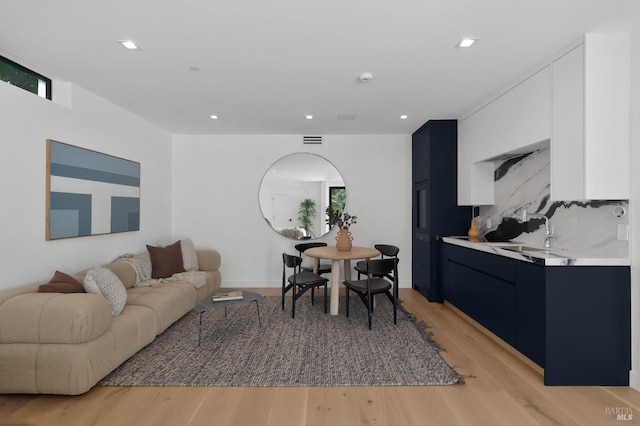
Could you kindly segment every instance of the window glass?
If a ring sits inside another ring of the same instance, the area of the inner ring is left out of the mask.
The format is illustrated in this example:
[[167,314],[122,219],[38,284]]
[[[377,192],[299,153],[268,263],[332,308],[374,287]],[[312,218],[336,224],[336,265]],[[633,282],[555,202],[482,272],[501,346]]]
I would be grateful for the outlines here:
[[0,80],[4,81],[40,96],[51,100],[51,80],[0,55]]

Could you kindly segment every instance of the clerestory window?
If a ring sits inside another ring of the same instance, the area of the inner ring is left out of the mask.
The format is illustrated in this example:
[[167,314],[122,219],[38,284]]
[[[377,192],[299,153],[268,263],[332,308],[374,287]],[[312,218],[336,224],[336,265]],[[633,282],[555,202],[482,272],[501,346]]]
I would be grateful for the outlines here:
[[4,81],[47,99],[51,100],[52,96],[51,79],[48,78],[8,59],[4,57],[0,56],[0,80]]

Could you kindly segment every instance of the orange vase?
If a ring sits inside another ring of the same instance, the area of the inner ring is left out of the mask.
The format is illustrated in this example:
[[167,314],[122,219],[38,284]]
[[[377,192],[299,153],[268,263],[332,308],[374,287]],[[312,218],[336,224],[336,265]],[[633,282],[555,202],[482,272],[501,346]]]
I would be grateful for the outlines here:
[[336,238],[336,247],[338,251],[350,251],[352,247],[352,242],[353,238],[351,233],[348,228],[343,228],[338,231]]
[[468,236],[469,241],[478,242],[480,239],[480,230],[478,226],[477,219],[473,218],[471,222],[471,226],[468,231]]

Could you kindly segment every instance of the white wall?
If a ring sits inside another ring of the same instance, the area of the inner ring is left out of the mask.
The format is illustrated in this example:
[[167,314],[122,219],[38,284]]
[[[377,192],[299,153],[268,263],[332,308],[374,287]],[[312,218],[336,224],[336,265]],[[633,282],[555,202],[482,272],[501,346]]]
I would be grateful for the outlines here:
[[[0,81],[0,253],[0,265],[3,272],[0,281],[0,290],[12,288],[31,282],[50,279],[56,269],[69,273],[109,262],[119,254],[145,249],[145,243],[153,243],[159,239],[166,240],[170,237],[171,191],[171,135],[124,110],[72,84],[53,85],[54,97],[57,86],[63,91],[69,107],[47,100]],[[45,241],[46,153],[46,139],[51,139],[140,162],[142,178],[141,191],[141,231],[49,241]]]
[[[356,246],[371,246],[376,243],[396,244],[400,249],[399,276],[403,287],[411,286],[411,135],[375,135],[325,136],[323,145],[303,145],[301,135],[244,135],[239,136],[173,136],[173,190],[174,198],[172,218],[173,239],[191,237],[198,248],[214,248],[220,251],[222,259],[221,271],[223,285],[231,287],[277,287],[281,285],[282,264],[281,255],[283,251],[294,253],[294,241],[282,237],[267,226],[260,210],[258,193],[261,180],[270,165],[283,156],[299,152],[309,152],[323,156],[337,167],[342,175],[347,189],[347,211],[358,216],[358,223],[351,228]],[[335,230],[319,240],[335,245]]]
[[637,24],[631,35],[631,101],[630,122],[630,186],[631,256],[631,269],[632,341],[632,371],[630,377],[630,385],[640,391],[640,207],[640,161],[640,25]]

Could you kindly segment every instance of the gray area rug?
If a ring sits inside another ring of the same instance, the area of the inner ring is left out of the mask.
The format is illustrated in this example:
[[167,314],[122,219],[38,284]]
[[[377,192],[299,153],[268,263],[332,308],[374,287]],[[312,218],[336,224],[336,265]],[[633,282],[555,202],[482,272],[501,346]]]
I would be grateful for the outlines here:
[[368,329],[366,307],[355,296],[351,301],[350,318],[345,317],[345,297],[340,299],[340,315],[324,314],[321,296],[313,307],[305,297],[296,304],[296,319],[291,318],[291,299],[287,298],[286,311],[281,310],[280,297],[264,297],[258,302],[263,326],[259,326],[255,303],[243,304],[228,308],[226,319],[224,309],[204,313],[202,319],[202,342],[198,347],[198,313],[187,314],[99,383],[106,386],[377,386],[400,385],[447,385],[461,382],[459,374],[441,358],[437,344],[431,340],[424,324],[416,324],[411,315],[399,308],[397,325],[393,324],[392,305],[386,298],[378,300],[373,319],[373,331]]

